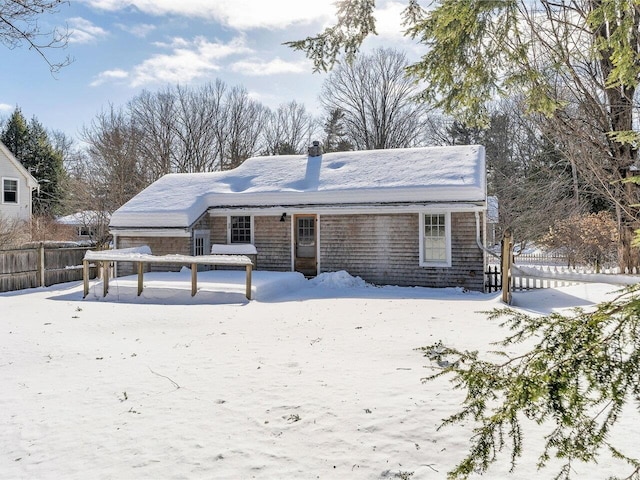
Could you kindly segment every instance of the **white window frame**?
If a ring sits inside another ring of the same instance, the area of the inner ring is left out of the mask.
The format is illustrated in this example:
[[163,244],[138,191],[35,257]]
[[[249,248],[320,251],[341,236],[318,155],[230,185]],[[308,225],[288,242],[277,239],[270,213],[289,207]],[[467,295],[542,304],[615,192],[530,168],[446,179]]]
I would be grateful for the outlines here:
[[[245,214],[238,214],[236,215],[231,215],[227,216],[227,244],[232,244],[231,239],[232,238],[231,231],[232,221],[232,217],[250,217],[250,240],[248,244],[254,244],[254,216]],[[248,243],[232,243],[235,244],[246,244]]]
[[[419,223],[419,265],[423,267],[451,267],[451,212],[435,211],[422,211],[419,215],[420,220]],[[425,215],[445,215],[445,227],[446,257],[444,261],[440,260],[425,260],[425,251],[424,247],[425,235]]]
[[[1,198],[2,204],[11,205],[20,205],[20,181],[18,178],[8,177],[2,177],[2,183],[0,187],[2,197]],[[5,201],[5,180],[13,181],[16,182],[16,202],[9,202]]]
[[211,253],[210,234],[210,230],[194,230],[193,235],[193,255],[197,256],[196,249],[197,238],[203,238],[203,251],[202,255],[208,255]]

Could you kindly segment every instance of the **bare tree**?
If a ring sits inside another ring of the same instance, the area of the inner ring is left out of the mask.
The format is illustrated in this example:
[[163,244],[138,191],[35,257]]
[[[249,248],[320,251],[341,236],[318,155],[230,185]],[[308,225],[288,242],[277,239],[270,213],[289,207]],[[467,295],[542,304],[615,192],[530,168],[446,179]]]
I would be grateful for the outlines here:
[[268,112],[267,108],[255,101],[250,99],[247,90],[242,87],[236,87],[231,90],[226,98],[226,104],[221,116],[226,121],[219,126],[220,142],[223,146],[223,154],[220,167],[223,171],[234,168],[259,151],[260,142]]
[[283,154],[296,154],[305,152],[311,141],[316,129],[317,123],[313,116],[307,112],[305,105],[292,101],[288,103],[280,105],[276,111],[270,113],[269,118],[265,132],[265,152],[270,155]]
[[326,110],[341,109],[344,113],[343,120],[347,136],[356,149],[381,149],[417,146],[423,140],[424,124],[427,111],[426,105],[415,101],[417,92],[416,85],[404,72],[409,63],[403,53],[388,49],[377,49],[370,55],[362,55],[352,62],[338,65],[323,84],[320,99]]
[[583,183],[578,183],[577,174],[562,145],[556,143],[546,130],[547,124],[543,117],[528,115],[520,99],[513,98],[494,103],[487,127],[470,126],[448,117],[434,116],[429,119],[429,137],[438,145],[483,144],[486,149],[488,193],[497,197],[499,210],[498,234],[509,228],[522,248],[528,243],[537,241],[547,234],[551,226],[571,214],[580,214],[593,208]]
[[216,170],[219,166],[220,153],[218,150],[219,142],[216,141],[216,134],[223,110],[223,96],[225,89],[222,83],[214,85],[208,84],[199,89],[176,86],[175,91],[176,98],[175,119],[175,129],[178,142],[178,147],[175,164],[177,172],[202,172]]
[[26,221],[15,218],[6,217],[0,214],[0,249],[7,249],[16,247],[29,240],[29,225]]
[[129,103],[129,109],[132,120],[140,134],[139,151],[144,163],[148,181],[151,182],[174,170],[174,164],[176,137],[174,114],[176,99],[172,90],[168,88],[154,93],[144,90]]
[[222,152],[219,138],[227,88],[223,82],[218,81],[198,88],[175,86],[153,93],[145,90],[128,103],[128,112],[140,135],[140,152],[150,183],[166,173],[179,172],[198,172],[215,170],[219,168]]
[[134,126],[126,112],[111,105],[108,110],[101,112],[92,122],[90,126],[83,129],[82,140],[87,143],[87,161],[83,172],[94,190],[99,208],[112,212],[139,192],[148,185],[138,149],[140,133]]
[[246,89],[237,87],[229,90],[221,80],[197,88],[180,86],[170,87],[155,93],[145,91],[128,103],[128,113],[140,137],[139,152],[150,183],[166,173],[202,172],[233,168],[257,151],[265,120],[266,110],[261,104],[250,99]]
[[54,14],[58,12],[59,6],[68,2],[60,0],[5,0],[0,2],[0,42],[10,49],[17,48],[25,44],[40,55],[48,65],[52,73],[56,73],[63,67],[72,62],[68,55],[64,60],[57,62],[50,60],[47,51],[51,49],[65,49],[68,43],[69,33],[67,29],[62,30],[55,28],[50,31],[42,31],[38,19],[45,14]]
[[88,153],[82,148],[70,137],[59,131],[52,131],[51,135],[53,147],[62,156],[67,174],[64,179],[63,189],[66,193],[63,203],[62,208],[65,213],[74,215],[85,231],[90,241],[98,245],[105,245],[110,239],[108,226],[111,212],[107,206],[108,199],[104,194],[103,179],[94,173]]

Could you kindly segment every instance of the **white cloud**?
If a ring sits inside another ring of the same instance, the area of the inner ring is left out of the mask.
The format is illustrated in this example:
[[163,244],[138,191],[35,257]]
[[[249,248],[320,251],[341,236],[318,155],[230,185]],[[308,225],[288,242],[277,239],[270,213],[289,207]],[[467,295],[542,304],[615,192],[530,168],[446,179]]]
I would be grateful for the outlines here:
[[276,0],[272,1],[254,0],[215,1],[207,0],[183,0],[179,2],[172,0],[87,0],[88,4],[95,8],[110,11],[123,10],[132,6],[145,13],[155,15],[174,15],[215,20],[235,29],[242,30],[257,28],[282,29],[297,23],[308,24],[318,20],[323,22],[334,16],[335,12],[334,0],[314,0],[314,2],[305,2],[298,0]]
[[102,28],[94,24],[90,21],[80,17],[69,18],[68,22],[70,33],[69,43],[85,44],[94,42],[99,39],[107,36],[108,32]]
[[269,61],[255,60],[249,60],[239,61],[232,64],[231,68],[234,72],[249,76],[266,76],[278,74],[289,74],[308,73],[312,70],[308,62],[304,61],[290,62],[277,58]]
[[15,108],[13,106],[8,104],[2,103],[0,103],[0,112],[6,112],[11,111]]
[[112,70],[108,70],[100,73],[95,80],[90,83],[90,86],[98,86],[104,83],[115,80],[123,80],[127,79],[129,75],[126,71],[119,69]]
[[399,40],[403,39],[406,27],[402,26],[402,12],[406,7],[406,3],[392,2],[387,3],[384,7],[376,9],[375,13],[376,21],[376,30],[379,36],[395,40]]
[[150,33],[157,29],[156,25],[149,24],[137,24],[131,25],[121,24],[117,24],[117,27],[124,31],[129,33],[139,38],[144,38]]
[[408,4],[392,0],[379,6],[375,11],[377,36],[372,36],[365,41],[364,50],[382,47],[390,47],[404,52],[407,56],[410,62],[417,61],[424,53],[424,47],[411,38],[403,35],[407,27],[402,25],[402,13]]
[[197,37],[192,40],[176,37],[169,43],[154,43],[158,47],[171,51],[169,52],[155,55],[135,66],[128,72],[121,70],[111,70],[102,72],[91,85],[96,86],[111,80],[127,80],[131,87],[138,87],[150,84],[187,83],[195,79],[204,77],[220,69],[220,60],[236,54],[244,54],[254,52],[245,45],[244,38],[240,37],[234,39],[228,43],[211,42],[203,37]]

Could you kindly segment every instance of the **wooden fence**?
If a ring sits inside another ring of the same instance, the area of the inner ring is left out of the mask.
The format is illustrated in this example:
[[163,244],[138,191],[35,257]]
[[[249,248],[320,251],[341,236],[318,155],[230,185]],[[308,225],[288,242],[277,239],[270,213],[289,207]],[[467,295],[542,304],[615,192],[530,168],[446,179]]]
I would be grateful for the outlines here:
[[569,259],[566,255],[558,253],[521,253],[513,256],[515,263],[522,265],[546,265],[569,266]]
[[[620,275],[619,268],[603,269],[598,271],[592,267],[541,266],[536,276],[528,275],[522,273],[516,268],[511,269],[511,291],[521,291],[544,288],[553,288],[581,284],[586,280],[577,278],[574,280],[570,278],[573,273],[576,277],[593,275],[595,277],[591,281],[596,281],[607,275]],[[485,274],[485,287],[487,292],[493,292],[500,291],[502,287],[501,267],[497,265],[489,265]],[[624,275],[633,276],[638,275],[638,282],[640,282],[640,276],[636,268],[631,271],[625,270]],[[566,278],[554,278],[562,275],[567,273]],[[596,274],[600,277],[595,278]]]
[[[511,275],[511,291],[522,291],[535,289],[563,287],[578,284],[583,282],[563,279],[536,277],[524,276],[512,270]],[[496,292],[502,290],[502,280],[500,267],[496,265],[490,265],[485,273],[485,286],[487,292]],[[564,272],[574,271],[567,268],[550,268],[549,271],[566,271]],[[595,271],[586,271],[586,269],[580,273],[591,273],[595,274]]]
[[[4,292],[51,285],[79,280],[83,280],[82,262],[86,251],[92,249],[88,247],[58,247],[41,244],[37,247],[6,250],[0,250],[0,292]],[[93,266],[90,271],[90,278],[95,278],[97,273]]]

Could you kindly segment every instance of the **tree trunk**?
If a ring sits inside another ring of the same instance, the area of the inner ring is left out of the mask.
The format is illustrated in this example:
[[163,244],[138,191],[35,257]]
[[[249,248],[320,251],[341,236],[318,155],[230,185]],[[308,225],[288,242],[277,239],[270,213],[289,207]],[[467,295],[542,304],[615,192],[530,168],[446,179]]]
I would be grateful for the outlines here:
[[[635,235],[635,230],[640,229],[639,212],[636,206],[639,202],[638,186],[630,182],[625,182],[628,178],[636,174],[637,147],[632,141],[619,139],[614,135],[632,132],[634,121],[634,106],[635,86],[615,83],[605,88],[610,125],[609,149],[612,159],[613,175],[617,174],[619,178],[613,179],[613,185],[612,191],[616,192],[615,204],[618,221],[619,247],[618,263],[623,272],[625,268],[630,270],[639,265],[639,250],[631,246]],[[611,49],[601,49],[600,65],[605,85],[613,79],[611,77],[615,69]],[[601,26],[595,31],[595,35],[606,41],[610,40],[618,27],[615,22],[603,22]],[[636,48],[638,44],[638,28],[640,24],[640,16],[638,12],[631,13],[635,27],[632,32],[631,44]],[[601,1],[599,0],[593,4],[600,6]]]
[[636,247],[632,247],[632,242],[636,235],[635,230],[632,226],[623,224],[619,228],[619,237],[620,235],[618,253],[619,266],[622,274],[626,271],[632,273],[634,268],[637,269],[640,267],[640,250]]

